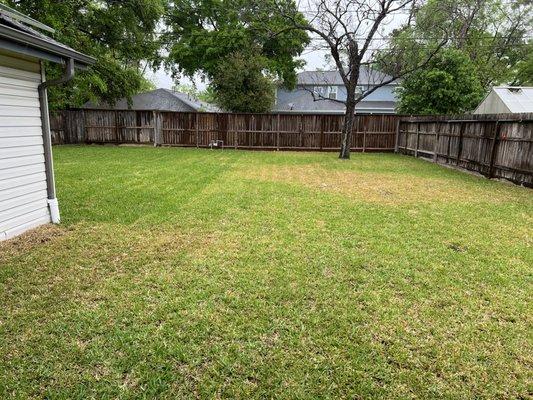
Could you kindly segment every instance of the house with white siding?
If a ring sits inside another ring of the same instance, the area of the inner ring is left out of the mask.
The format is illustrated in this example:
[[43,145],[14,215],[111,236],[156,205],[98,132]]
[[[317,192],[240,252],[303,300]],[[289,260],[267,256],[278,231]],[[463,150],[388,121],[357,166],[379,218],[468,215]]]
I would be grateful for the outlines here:
[[[76,68],[85,68],[95,60],[56,41],[46,35],[42,31],[53,33],[51,28],[0,3],[0,240],[9,239],[29,229],[51,222],[59,223],[59,208],[55,189],[46,87],[61,84],[72,78]],[[43,61],[61,64],[65,69],[64,75],[57,80],[47,81],[44,72]]]

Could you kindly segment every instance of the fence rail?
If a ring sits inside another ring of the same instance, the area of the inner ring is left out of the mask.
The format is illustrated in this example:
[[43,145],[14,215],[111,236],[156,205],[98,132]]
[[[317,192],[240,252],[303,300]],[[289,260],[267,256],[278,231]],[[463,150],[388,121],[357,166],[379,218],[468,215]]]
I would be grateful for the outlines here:
[[[198,147],[208,147],[213,140],[223,141],[225,147],[240,149],[287,150],[338,150],[340,146],[340,139],[343,120],[343,115],[315,114],[251,114],[167,112],[114,110],[85,110],[62,111],[52,119],[53,142],[57,144],[70,143],[151,143],[159,145]],[[398,115],[358,115],[353,128],[352,139],[352,151],[393,151],[397,127]]]
[[523,115],[467,116],[457,118],[441,117],[409,118],[400,120],[396,145],[396,152],[431,159],[438,164],[447,164],[478,172],[490,178],[504,178],[533,188],[533,114],[521,114]]

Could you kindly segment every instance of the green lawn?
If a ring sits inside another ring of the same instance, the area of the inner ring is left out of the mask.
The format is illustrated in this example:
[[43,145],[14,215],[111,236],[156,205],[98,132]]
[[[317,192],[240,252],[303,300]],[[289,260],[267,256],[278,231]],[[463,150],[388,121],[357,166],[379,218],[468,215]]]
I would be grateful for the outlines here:
[[339,161],[333,153],[284,153],[155,148],[65,146],[55,148],[56,176],[63,224],[38,229],[0,246],[0,398],[98,399],[129,398],[433,399],[531,398],[533,390],[533,249],[533,190],[490,181],[412,158],[390,154],[354,154],[351,161]]

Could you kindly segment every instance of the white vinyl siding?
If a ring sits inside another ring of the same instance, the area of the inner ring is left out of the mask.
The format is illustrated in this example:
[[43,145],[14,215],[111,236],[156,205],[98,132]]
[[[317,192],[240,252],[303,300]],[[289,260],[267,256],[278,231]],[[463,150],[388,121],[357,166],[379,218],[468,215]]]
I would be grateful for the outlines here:
[[0,240],[7,239],[39,225],[50,222],[50,215],[47,203],[47,191],[43,143],[38,92],[38,86],[41,81],[40,68],[37,60],[24,59],[0,52]]

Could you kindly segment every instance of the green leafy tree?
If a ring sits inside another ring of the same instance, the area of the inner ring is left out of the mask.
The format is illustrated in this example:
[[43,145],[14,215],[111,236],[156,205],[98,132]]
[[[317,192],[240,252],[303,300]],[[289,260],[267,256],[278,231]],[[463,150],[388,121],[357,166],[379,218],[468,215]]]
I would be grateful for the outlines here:
[[397,30],[393,36],[393,47],[396,51],[388,55],[400,60],[400,64],[413,64],[424,58],[431,43],[441,36],[444,28],[448,39],[445,47],[460,50],[469,57],[483,87],[488,90],[491,85],[511,82],[514,78],[513,73],[517,64],[526,59],[530,52],[527,43],[530,36],[533,12],[530,0],[521,0],[510,2],[503,0],[428,0],[413,17],[417,22],[406,29]]
[[408,76],[402,83],[399,90],[400,99],[398,112],[406,114],[458,114],[473,110],[481,100],[484,94],[484,90],[480,82],[475,69],[469,57],[460,50],[452,49],[447,49],[432,59],[425,68],[417,71]]
[[[207,79],[215,81],[212,86],[217,93],[217,98],[230,110],[235,111],[239,110],[228,106],[234,104],[242,104],[245,95],[253,92],[249,88],[254,87],[254,96],[264,96],[263,102],[253,98],[248,98],[248,104],[262,104],[259,108],[249,111],[264,111],[263,105],[271,102],[270,90],[256,91],[260,88],[269,88],[268,76],[276,77],[285,87],[292,88],[296,83],[295,69],[303,64],[296,57],[303,51],[309,40],[307,33],[289,28],[285,20],[278,14],[273,6],[274,0],[177,0],[172,3],[166,22],[168,31],[165,37],[169,53],[167,65],[178,79],[181,74],[190,77],[198,73]],[[244,81],[239,75],[242,65],[236,53],[248,55],[252,60],[254,71],[245,78],[248,83],[254,81],[253,85],[244,86],[240,89],[239,83]],[[294,0],[283,0],[284,5],[294,11],[298,19],[304,21],[303,15],[299,13]],[[230,96],[219,91],[231,88],[231,96],[238,95],[239,101],[233,102],[226,101]],[[222,71],[221,65],[235,70]],[[232,78],[235,82],[230,84]]]
[[512,83],[513,85],[526,86],[533,86],[533,42],[529,44],[529,49],[527,58],[518,62],[514,71],[513,72],[514,79]]
[[215,101],[222,109],[229,110],[236,112],[256,112],[258,113],[270,111],[274,103],[275,97],[275,85],[273,79],[263,73],[264,62],[261,58],[252,56],[238,52],[231,54],[220,63],[213,74],[211,85],[215,94]]
[[[166,8],[167,0],[127,0],[123,1],[103,0],[65,0],[61,1],[41,0],[8,0],[7,4],[24,13],[50,26],[56,30],[53,38],[73,48],[96,58],[96,64],[86,71],[78,71],[73,81],[66,85],[50,88],[49,97],[52,110],[72,106],[79,106],[89,100],[112,103],[123,97],[129,98],[137,93],[153,86],[143,75],[145,68],[157,68],[162,60],[160,52],[161,44],[156,31],[159,22]],[[47,77],[53,78],[62,74],[61,68],[53,63],[46,66]]]

